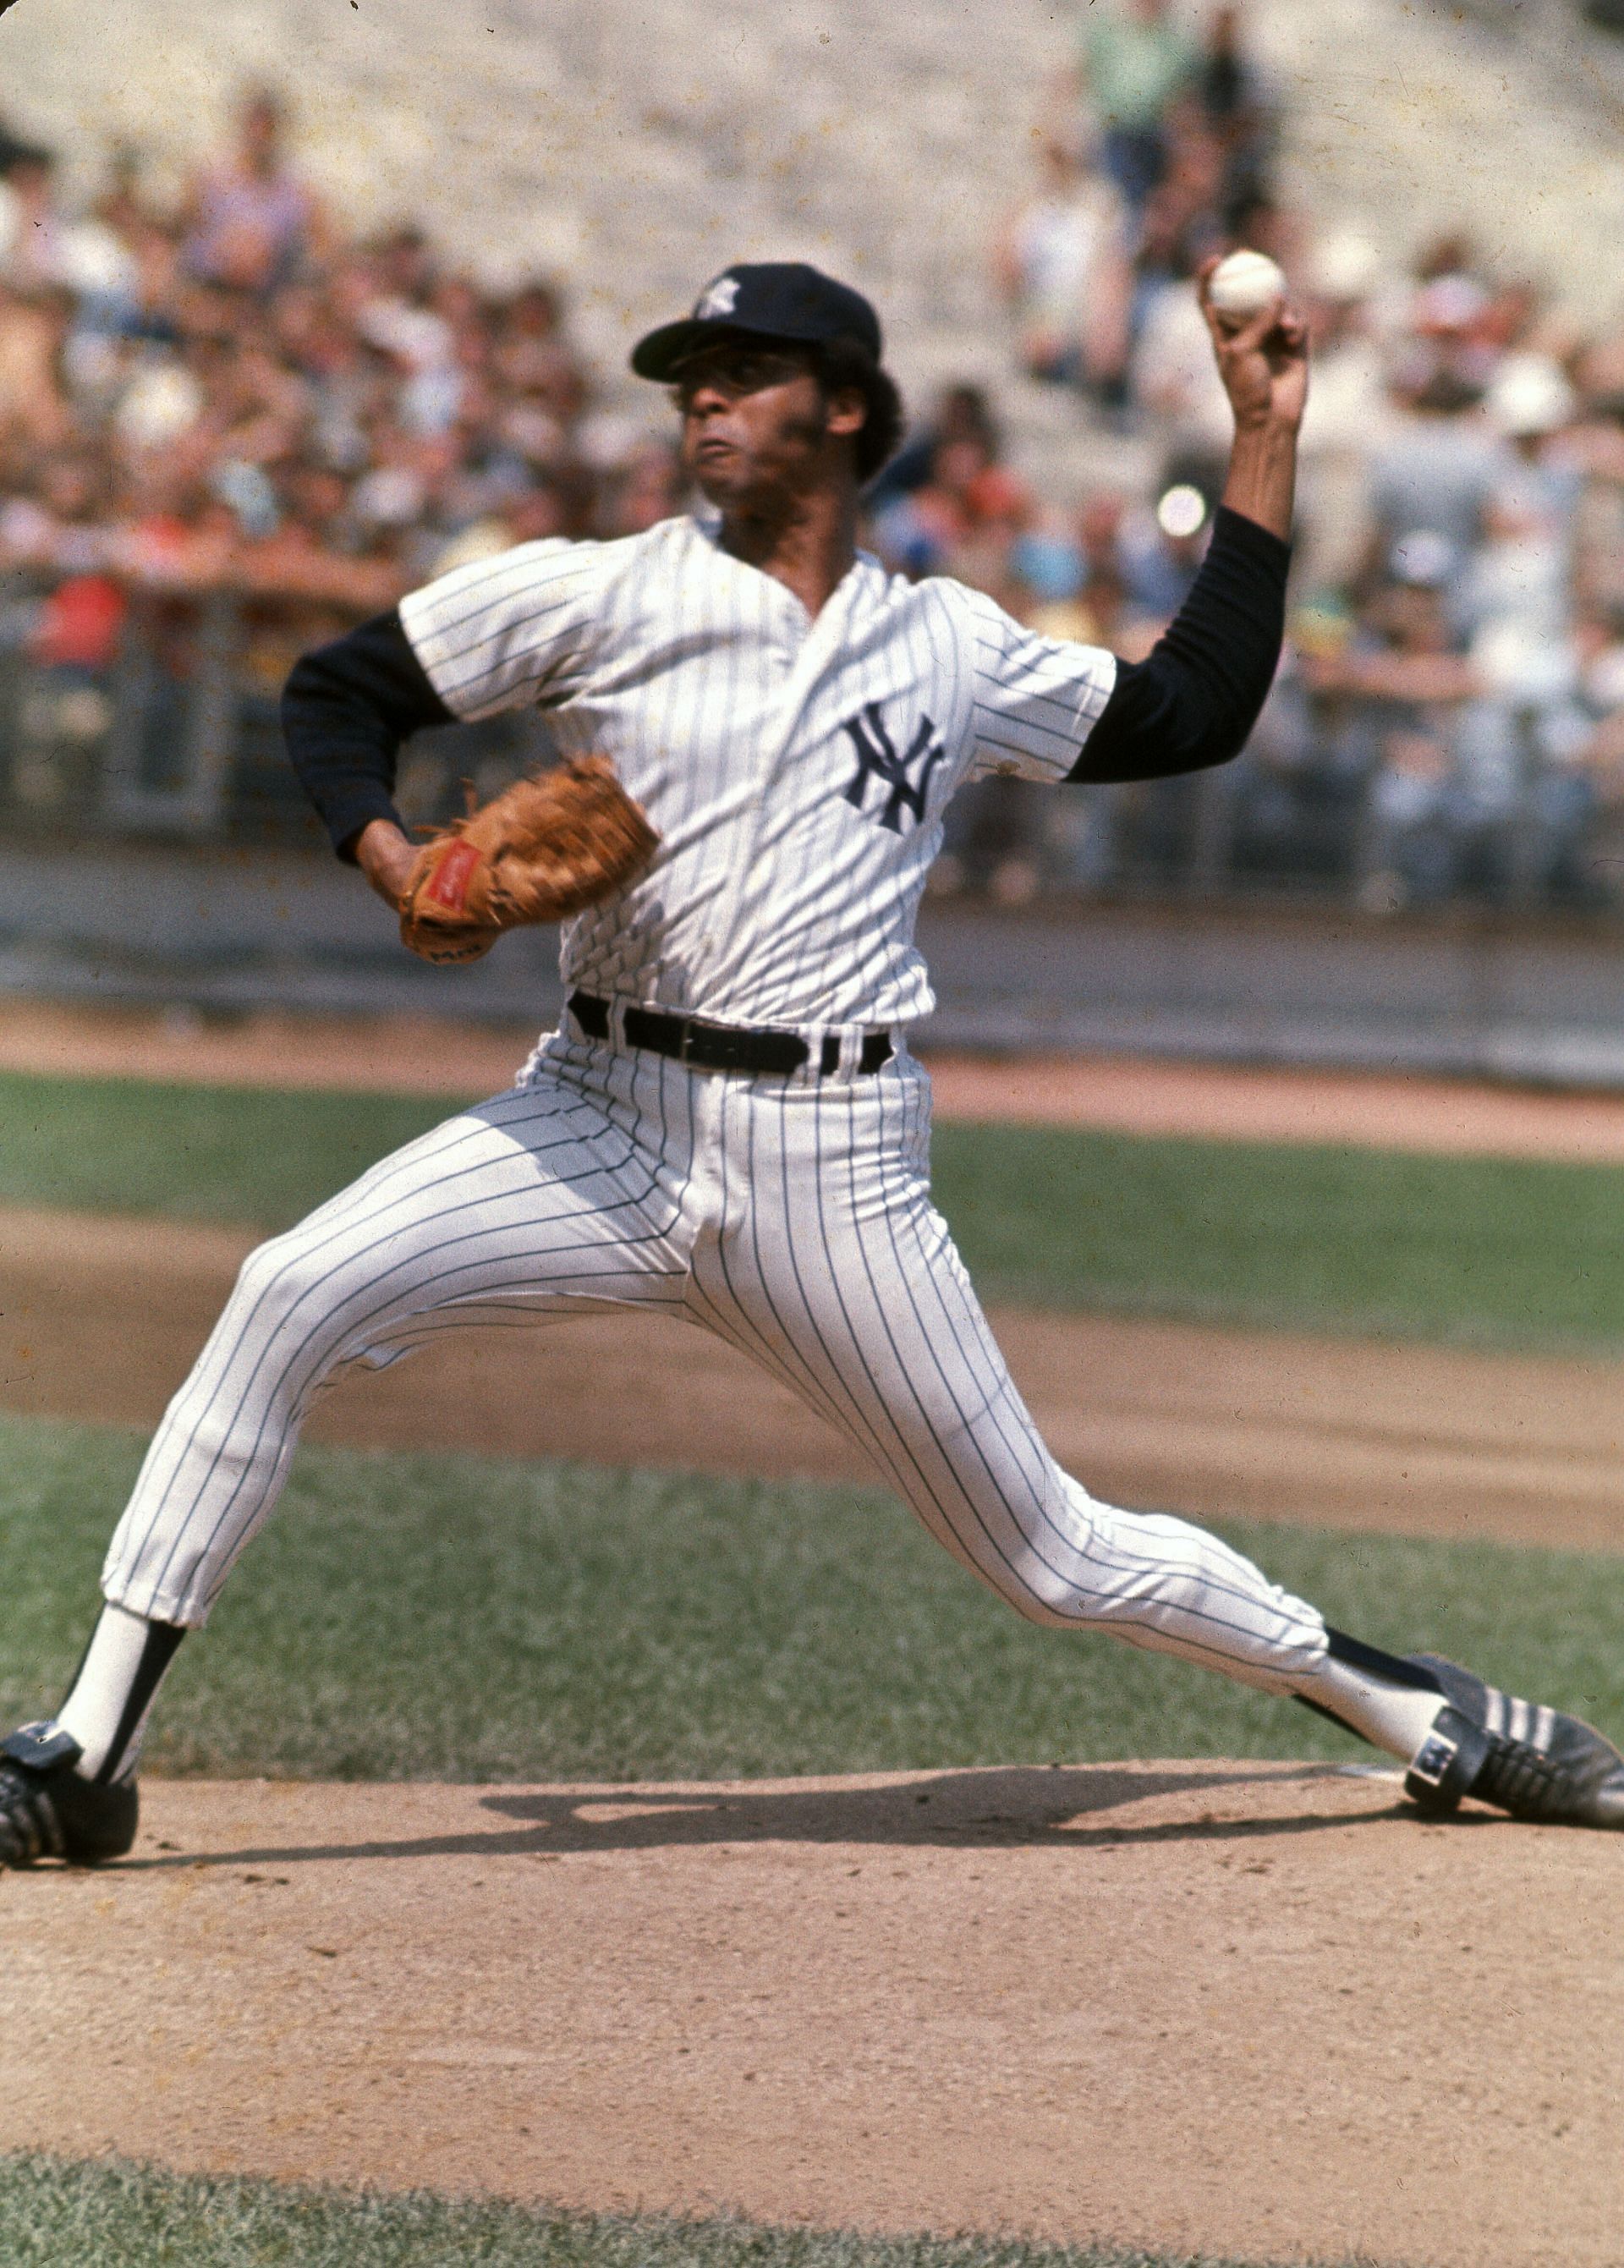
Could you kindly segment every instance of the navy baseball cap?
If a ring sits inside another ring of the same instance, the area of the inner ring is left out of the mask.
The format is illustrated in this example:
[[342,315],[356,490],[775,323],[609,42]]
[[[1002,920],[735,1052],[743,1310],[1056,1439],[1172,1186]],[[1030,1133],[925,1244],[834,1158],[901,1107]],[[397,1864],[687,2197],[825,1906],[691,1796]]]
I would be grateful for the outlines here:
[[881,328],[873,307],[862,294],[804,262],[736,263],[718,275],[699,296],[689,316],[658,328],[638,342],[630,357],[632,370],[645,379],[669,380],[681,362],[719,335],[741,333],[769,339],[819,345],[841,336],[855,339],[878,364],[882,351]]

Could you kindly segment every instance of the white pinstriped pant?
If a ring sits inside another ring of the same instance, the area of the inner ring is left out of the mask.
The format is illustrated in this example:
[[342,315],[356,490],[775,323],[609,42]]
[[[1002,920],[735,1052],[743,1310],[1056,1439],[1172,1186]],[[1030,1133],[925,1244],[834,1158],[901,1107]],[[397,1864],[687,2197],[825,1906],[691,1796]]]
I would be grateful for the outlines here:
[[1313,1678],[1325,1655],[1323,1621],[1218,1540],[1172,1517],[1134,1515],[1099,1503],[1054,1463],[1021,1403],[928,1187],[929,1079],[905,1051],[878,1074],[739,1078],[689,1071],[665,1057],[556,1036],[544,1041],[512,1091],[459,1115],[386,1159],[297,1226],[252,1253],[212,1336],[160,1425],[110,1549],[102,1582],[108,1599],[143,1616],[197,1625],[278,1495],[303,1418],[319,1388],[347,1365],[386,1366],[440,1330],[471,1323],[534,1323],[605,1304],[647,1307],[710,1329],[761,1364],[857,1442],[937,1540],[1021,1614],[1040,1624],[1094,1626],[1282,1693]]

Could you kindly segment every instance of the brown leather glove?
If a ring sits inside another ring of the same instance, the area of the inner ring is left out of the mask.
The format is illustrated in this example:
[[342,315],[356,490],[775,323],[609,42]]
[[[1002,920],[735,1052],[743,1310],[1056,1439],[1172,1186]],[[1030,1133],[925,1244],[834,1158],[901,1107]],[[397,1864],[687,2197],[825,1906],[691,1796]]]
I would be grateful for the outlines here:
[[591,755],[515,782],[491,801],[424,843],[409,873],[400,901],[400,935],[407,947],[434,963],[467,962],[484,956],[505,929],[565,919],[628,884],[647,868],[659,843],[640,806],[623,791],[606,756]]

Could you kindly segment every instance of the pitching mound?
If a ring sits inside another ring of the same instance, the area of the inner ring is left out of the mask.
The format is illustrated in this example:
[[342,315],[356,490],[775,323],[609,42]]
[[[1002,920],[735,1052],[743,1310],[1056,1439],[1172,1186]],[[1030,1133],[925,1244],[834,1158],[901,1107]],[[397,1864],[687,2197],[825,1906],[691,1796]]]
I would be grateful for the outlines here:
[[1624,1842],[1514,1826],[1482,1812],[1439,1827],[1401,1814],[1392,1778],[1278,1765],[1150,1764],[703,1786],[500,1788],[154,1783],[136,1854],[115,1871],[5,1877],[6,2021],[0,2034],[0,2146],[132,2154],[180,2167],[501,2193],[589,2207],[737,2208],[766,2220],[1105,2236],[1277,2260],[1360,2254],[1445,2268],[1615,2262],[1619,2248],[1616,1918]]

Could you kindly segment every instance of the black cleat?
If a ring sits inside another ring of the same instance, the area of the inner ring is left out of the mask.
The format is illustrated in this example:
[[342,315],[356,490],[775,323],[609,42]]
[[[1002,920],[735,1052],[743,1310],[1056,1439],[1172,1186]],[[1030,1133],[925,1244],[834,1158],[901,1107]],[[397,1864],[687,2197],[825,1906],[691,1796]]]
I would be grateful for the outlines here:
[[138,1813],[138,1796],[134,1782],[104,1786],[85,1779],[73,1769],[82,1752],[71,1735],[46,1721],[22,1727],[0,1741],[0,1869],[26,1867],[46,1857],[87,1867],[123,1856],[134,1845]]
[[1422,1808],[1434,1814],[1451,1811],[1467,1795],[1525,1821],[1624,1830],[1624,1757],[1596,1731],[1574,1717],[1505,1694],[1447,1659],[1420,1653],[1407,1658],[1437,1676],[1447,1703],[1407,1771],[1404,1791]]

